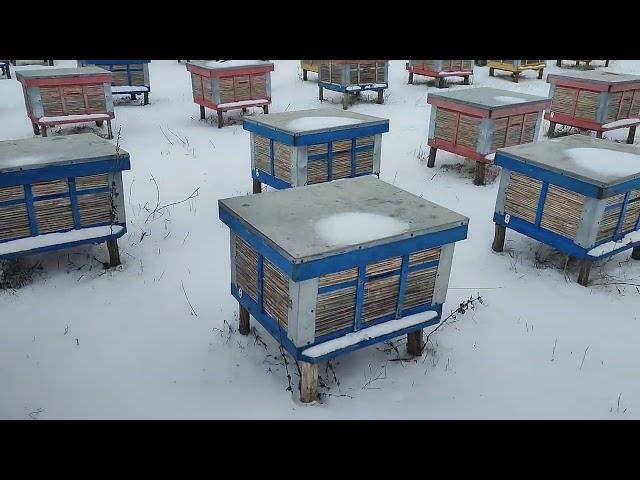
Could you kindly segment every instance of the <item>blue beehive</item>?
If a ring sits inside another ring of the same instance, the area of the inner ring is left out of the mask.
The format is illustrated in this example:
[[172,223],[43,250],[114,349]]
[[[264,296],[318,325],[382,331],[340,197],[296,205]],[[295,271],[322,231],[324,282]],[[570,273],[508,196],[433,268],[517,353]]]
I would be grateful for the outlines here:
[[130,168],[129,153],[93,134],[76,134],[78,135],[4,141],[0,142],[0,258],[13,258],[30,254],[76,246],[81,244],[107,242],[112,267],[120,263],[116,239],[126,234],[126,225],[122,179],[122,171]]
[[81,67],[90,66],[96,66],[111,71],[113,75],[112,90],[112,95],[130,95],[132,99],[136,100],[136,95],[142,94],[144,98],[144,106],[149,103],[150,84],[149,71],[149,64],[152,60],[79,60],[77,64]]
[[255,193],[260,191],[260,182],[278,189],[293,187],[370,174],[378,175],[380,171],[381,143],[382,133],[389,131],[389,121],[386,119],[334,109],[314,109],[309,110],[286,112],[247,118],[243,122],[244,129],[251,132],[251,166]]
[[221,200],[219,200],[219,217],[231,230],[231,292],[240,304],[241,332],[248,333],[249,313],[302,364],[303,385],[313,385],[302,397],[307,402],[313,398],[315,369],[318,362],[404,334],[409,334],[409,353],[420,354],[422,347],[422,328],[439,322],[446,295],[455,242],[466,238],[468,218],[369,176]]
[[493,248],[497,252],[503,249],[505,228],[512,229],[551,246],[582,261],[578,282],[587,286],[591,262],[634,247],[633,258],[640,258],[640,150],[636,147],[611,142],[582,135],[573,135],[554,140],[521,145],[497,150],[494,163],[503,167],[494,216],[496,231]]

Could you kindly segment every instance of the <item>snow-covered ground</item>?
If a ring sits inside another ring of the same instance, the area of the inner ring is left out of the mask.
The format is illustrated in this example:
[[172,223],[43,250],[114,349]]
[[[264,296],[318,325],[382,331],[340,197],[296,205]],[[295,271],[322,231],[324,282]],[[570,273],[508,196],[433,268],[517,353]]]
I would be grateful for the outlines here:
[[[468,240],[456,244],[445,314],[479,291],[485,303],[441,328],[432,336],[433,346],[418,362],[391,361],[398,355],[382,343],[333,360],[335,375],[322,364],[319,372],[332,395],[319,404],[302,406],[287,389],[287,377],[278,346],[254,320],[261,341],[237,334],[237,304],[229,292],[229,230],[218,220],[217,199],[246,194],[251,190],[249,136],[242,128],[240,110],[226,113],[224,129],[215,128],[212,112],[201,122],[185,66],[174,61],[152,61],[150,68],[152,90],[148,107],[124,98],[116,102],[115,134],[121,129],[120,145],[131,154],[132,171],[124,172],[128,232],[119,242],[123,266],[105,272],[100,262],[107,260],[106,246],[88,246],[29,258],[43,264],[33,283],[15,292],[0,292],[0,418],[640,418],[640,290],[631,284],[640,284],[640,262],[630,260],[630,251],[594,266],[589,289],[576,284],[577,266],[569,263],[565,273],[563,256],[545,246],[509,230],[503,254],[491,252],[497,181],[482,187],[473,186],[471,167],[458,168],[463,159],[439,150],[435,169],[426,168],[428,108],[425,94],[436,89],[422,76],[409,86],[403,60],[390,62],[390,80],[383,105],[375,104],[375,93],[361,95],[370,101],[354,103],[353,111],[390,118],[390,133],[383,134],[381,179],[470,217]],[[320,107],[314,73],[303,83],[298,61],[277,61],[272,76],[272,113]],[[0,140],[33,137],[18,81],[0,79]],[[474,84],[547,96],[550,86],[528,71],[516,85],[501,75],[490,79],[487,67],[475,67]],[[156,180],[162,205],[180,201],[199,189],[191,200],[162,210],[163,216],[148,217],[156,202]],[[640,74],[640,61],[612,61],[611,70]],[[341,96],[326,89],[324,106],[341,109]],[[605,138],[625,139],[627,130],[605,133]],[[299,377],[290,363],[295,391]],[[554,61],[548,61],[548,72],[558,71]],[[261,115],[261,109],[250,109],[248,115]],[[73,65],[74,61],[56,61],[56,65]],[[68,126],[63,133],[80,131]]]

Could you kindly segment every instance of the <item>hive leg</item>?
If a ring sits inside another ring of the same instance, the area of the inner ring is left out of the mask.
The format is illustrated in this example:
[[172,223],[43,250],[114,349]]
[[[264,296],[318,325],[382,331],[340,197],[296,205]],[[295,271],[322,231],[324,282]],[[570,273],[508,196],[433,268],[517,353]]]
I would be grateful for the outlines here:
[[603,138],[603,131],[597,131],[596,133],[596,137],[599,138]]
[[240,305],[239,310],[239,333],[243,335],[248,335],[250,331],[250,327],[249,312],[244,307]]
[[384,102],[384,90],[379,90],[378,93],[377,104],[383,104]]
[[319,97],[318,95],[319,101],[321,101],[322,103],[323,99],[323,87],[321,86],[317,87],[319,88]]
[[409,76],[408,81],[409,84],[413,84],[413,72],[409,72]]
[[118,245],[116,239],[107,240],[107,246],[109,254],[110,262],[110,266],[113,267],[119,266],[121,262],[120,257]]
[[577,59],[576,61],[576,66],[577,68],[580,64],[580,63]]
[[543,73],[544,69],[539,69],[538,74],[538,79],[542,79],[543,77]]
[[410,355],[417,356],[422,355],[423,345],[423,331],[421,328],[420,330],[413,332],[407,334],[407,351]]
[[516,83],[520,82],[519,81],[519,74],[518,72],[514,72],[512,75],[512,80]]
[[304,70],[303,68],[303,81],[307,81],[307,70]]
[[263,113],[265,114],[269,114],[269,106],[267,105],[265,105],[261,108],[263,108]]
[[259,180],[253,179],[253,193],[261,193],[262,191],[262,184]]
[[50,66],[54,66],[54,61],[52,60],[48,60],[48,65]]
[[107,120],[108,135],[108,139],[113,139],[113,135],[112,126],[111,120]]
[[592,260],[582,260],[580,263],[580,267],[578,279],[578,282],[580,285],[587,286],[589,281],[589,276],[592,264]]
[[444,77],[440,77],[436,79],[436,84],[437,88],[444,88],[445,84],[445,80]]
[[41,128],[42,136],[43,137],[47,137],[47,129],[48,127],[43,125]]
[[635,139],[635,135],[637,126],[633,125],[635,126],[631,126],[629,129],[628,137],[626,143],[629,144],[633,144]]
[[301,372],[300,387],[300,401],[304,403],[309,403],[315,401],[318,395],[318,365],[306,362],[299,362]]
[[221,111],[216,111],[217,115],[217,124],[218,128],[222,128],[223,124],[223,112]]
[[96,126],[100,128],[103,126],[104,122],[103,120],[99,120],[95,122]]
[[547,134],[547,135],[549,138],[553,138],[555,133],[556,122],[551,121],[549,127]]
[[489,76],[492,76],[493,78],[494,74],[494,69],[495,68],[491,67],[489,69]]
[[40,130],[39,126],[35,123],[32,123],[33,131],[35,135],[39,135],[40,134]]
[[466,76],[464,77],[463,78],[463,84],[465,85],[469,85],[470,83],[470,76]]
[[495,223],[495,227],[494,240],[491,249],[496,252],[502,252],[504,248],[505,239],[506,231],[506,226]]
[[137,96],[136,98],[136,94],[132,93],[134,94],[130,94],[131,101],[132,100],[136,100]]
[[148,105],[149,103],[149,94],[148,92],[144,92],[144,98],[143,105]]
[[342,102],[342,106],[343,110],[346,110],[348,108],[349,100],[349,94],[344,92]]
[[607,60],[605,62],[605,67],[608,67],[609,66],[609,62],[611,61]]
[[485,184],[485,180],[486,164],[482,162],[476,162],[474,180],[474,185],[480,186]]
[[247,111],[247,108],[245,107],[242,108],[242,112],[244,115]]
[[633,248],[631,258],[635,260],[640,260],[640,246],[637,246]]
[[562,65],[562,60],[557,60],[556,62],[556,66],[559,67],[563,66]]
[[200,119],[203,120],[206,118],[205,113],[205,107],[202,105],[200,105]]
[[438,149],[434,147],[430,147],[430,148],[427,165],[428,168],[433,168],[435,164],[435,159],[437,150]]

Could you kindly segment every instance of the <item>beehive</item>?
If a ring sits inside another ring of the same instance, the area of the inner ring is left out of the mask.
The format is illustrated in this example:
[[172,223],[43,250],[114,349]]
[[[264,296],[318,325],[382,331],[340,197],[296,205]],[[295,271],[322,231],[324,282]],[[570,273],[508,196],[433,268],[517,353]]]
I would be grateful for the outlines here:
[[306,81],[307,79],[307,72],[310,71],[317,73],[319,72],[319,61],[317,60],[301,60],[301,68],[303,72],[303,80]]
[[444,87],[444,77],[456,76],[463,77],[465,85],[469,83],[469,78],[473,73],[473,60],[410,60],[407,65],[407,69],[409,73],[409,79],[408,83],[413,83],[413,76],[416,75],[431,77],[436,79],[438,88]]
[[455,242],[466,238],[468,218],[369,176],[247,196],[219,200],[219,218],[231,229],[231,292],[243,309],[251,313],[295,359],[312,364],[406,333],[413,333],[439,321],[446,295]]
[[[575,62],[575,66],[579,66],[581,64],[579,63],[584,63],[586,67],[590,67],[591,62],[595,61],[593,60],[572,60]],[[563,60],[557,60],[556,65],[556,66],[561,67],[563,66]],[[610,60],[604,60],[605,65],[603,66],[608,67],[609,65]]]
[[528,70],[538,71],[538,79],[542,79],[544,69],[546,65],[545,60],[488,60],[487,64],[489,68],[489,75],[494,76],[494,70],[509,71],[512,75],[512,79],[517,83],[520,74]]
[[[598,132],[599,137],[605,131],[617,128],[632,127],[635,134],[635,127],[640,121],[640,76],[624,74],[600,70],[578,72],[567,72],[548,75],[547,82],[551,84],[550,92],[552,99],[551,110],[544,115],[551,122],[548,134],[551,138],[554,134],[556,124],[562,124]],[[629,143],[633,143],[633,135],[630,134]]]
[[484,165],[492,162],[488,157],[499,148],[535,141],[538,136],[544,109],[549,107],[551,101],[547,98],[498,89],[480,87],[450,92],[432,93],[427,94],[427,103],[432,105],[429,128],[428,143],[430,150],[428,166],[433,168],[437,149],[442,149],[477,161],[476,184],[484,184]]
[[274,64],[268,61],[258,60],[199,61],[194,60],[187,63],[187,69],[191,75],[194,102],[200,105],[201,120],[205,118],[205,106],[217,111],[218,127],[222,128],[222,112],[239,108],[245,110],[249,107],[260,107],[268,114],[268,106],[271,102],[271,87],[270,72],[274,70]]
[[[640,148],[582,135],[572,135],[553,140],[501,149],[496,154],[495,163],[503,167],[494,216],[496,226],[496,238],[500,236],[500,229],[509,228],[549,245],[586,263],[586,278],[581,271],[583,285],[588,281],[588,269],[591,261],[607,257],[640,244]],[[502,238],[494,243],[494,250],[501,251],[505,236],[502,231]]]
[[379,174],[380,165],[382,133],[389,131],[389,121],[386,119],[334,109],[315,109],[309,110],[286,112],[244,119],[244,129],[250,131],[252,176],[254,180],[255,191],[260,192],[260,182],[279,189],[324,182],[332,180],[369,174]]
[[42,135],[46,136],[48,127],[56,125],[71,123],[94,122],[99,125],[107,121],[109,138],[113,138],[111,126],[111,120],[115,117],[111,91],[112,73],[99,67],[73,68],[58,68],[52,67],[33,70],[21,70],[16,73],[16,78],[22,85],[27,113],[33,126],[35,134],[39,134],[42,127]]
[[383,95],[384,89],[388,88],[388,61],[384,60],[319,60],[319,99],[323,101],[323,88],[334,91],[343,93],[343,109],[346,109],[349,103],[349,95],[364,91],[378,91],[378,103],[383,103]]
[[48,60],[44,59],[46,60],[13,60],[9,61],[15,66],[21,65],[39,65],[54,66],[54,61],[52,60]]
[[129,153],[121,149],[117,152],[113,144],[93,134],[77,134],[77,135],[4,141],[0,141],[0,258],[10,258],[44,251],[60,249],[86,243],[111,242],[109,247],[112,264],[120,263],[115,240],[126,232],[126,224],[121,171],[130,169]]
[[112,87],[112,95],[130,95],[133,100],[138,93],[144,95],[144,105],[147,105],[150,91],[149,64],[152,60],[81,60],[77,62],[80,67],[95,66],[111,71],[113,76]]

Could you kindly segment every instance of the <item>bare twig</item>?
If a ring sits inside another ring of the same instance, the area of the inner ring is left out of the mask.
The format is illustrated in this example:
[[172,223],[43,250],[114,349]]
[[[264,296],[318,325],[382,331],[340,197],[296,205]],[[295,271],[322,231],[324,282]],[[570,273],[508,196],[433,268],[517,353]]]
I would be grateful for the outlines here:
[[580,365],[579,370],[581,370],[585,360],[587,352],[588,352],[589,346],[587,346],[584,352],[582,360]]
[[181,280],[181,287],[186,299],[188,304],[190,308],[190,312],[192,316],[198,316],[197,312],[196,312],[191,303],[185,290],[183,282]]

